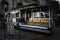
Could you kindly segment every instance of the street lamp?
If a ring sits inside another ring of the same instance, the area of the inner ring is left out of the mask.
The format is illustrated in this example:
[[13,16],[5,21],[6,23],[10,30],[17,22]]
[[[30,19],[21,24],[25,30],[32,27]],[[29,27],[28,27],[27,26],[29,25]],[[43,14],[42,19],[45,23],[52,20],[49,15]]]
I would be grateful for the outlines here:
[[6,13],[8,10],[8,2],[6,0],[2,0],[1,3],[1,5],[5,10]]

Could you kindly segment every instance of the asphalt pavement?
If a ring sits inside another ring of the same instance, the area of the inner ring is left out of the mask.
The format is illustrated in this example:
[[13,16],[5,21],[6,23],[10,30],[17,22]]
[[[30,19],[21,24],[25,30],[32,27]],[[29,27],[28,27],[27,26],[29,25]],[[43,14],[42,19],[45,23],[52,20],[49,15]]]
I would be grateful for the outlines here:
[[43,33],[31,31],[23,30],[20,31],[20,34],[21,40],[60,40],[60,28],[56,27],[55,26],[51,34]]
[[[15,30],[15,35],[7,35],[7,34],[5,35],[5,33],[4,30],[0,30],[0,40],[60,40],[60,28],[57,27],[54,27],[53,32],[51,34],[47,34],[48,33],[34,32],[34,31],[22,30],[20,29],[19,30],[17,29]],[[19,35],[21,35],[19,36]],[[5,35],[5,36],[4,35]],[[6,37],[7,36],[7,37]],[[10,36],[10,37],[9,37]]]

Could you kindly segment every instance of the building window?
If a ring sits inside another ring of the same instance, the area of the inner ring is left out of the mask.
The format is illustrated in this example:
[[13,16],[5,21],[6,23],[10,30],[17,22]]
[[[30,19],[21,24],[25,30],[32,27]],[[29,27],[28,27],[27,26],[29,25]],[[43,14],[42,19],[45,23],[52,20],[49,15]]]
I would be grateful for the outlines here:
[[43,5],[47,4],[46,3],[46,0],[40,0],[40,4]]

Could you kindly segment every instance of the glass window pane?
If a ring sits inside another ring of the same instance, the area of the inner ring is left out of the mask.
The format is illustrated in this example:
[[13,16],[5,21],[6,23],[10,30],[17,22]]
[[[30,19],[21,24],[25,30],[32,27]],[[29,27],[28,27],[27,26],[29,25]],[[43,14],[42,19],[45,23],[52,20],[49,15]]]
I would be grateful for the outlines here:
[[38,17],[39,19],[40,15],[39,12],[35,12],[34,15],[34,17]]
[[20,12],[16,13],[16,17],[19,17],[19,13]]
[[39,13],[41,14],[41,18],[45,18],[45,13],[43,12]]
[[47,11],[45,14],[45,18],[49,18],[49,13]]

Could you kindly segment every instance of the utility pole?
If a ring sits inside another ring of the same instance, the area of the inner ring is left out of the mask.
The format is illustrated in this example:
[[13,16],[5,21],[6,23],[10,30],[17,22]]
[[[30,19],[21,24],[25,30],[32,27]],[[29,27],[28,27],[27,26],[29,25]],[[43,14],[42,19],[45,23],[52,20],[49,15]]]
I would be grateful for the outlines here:
[[14,0],[12,0],[12,8],[14,8]]

